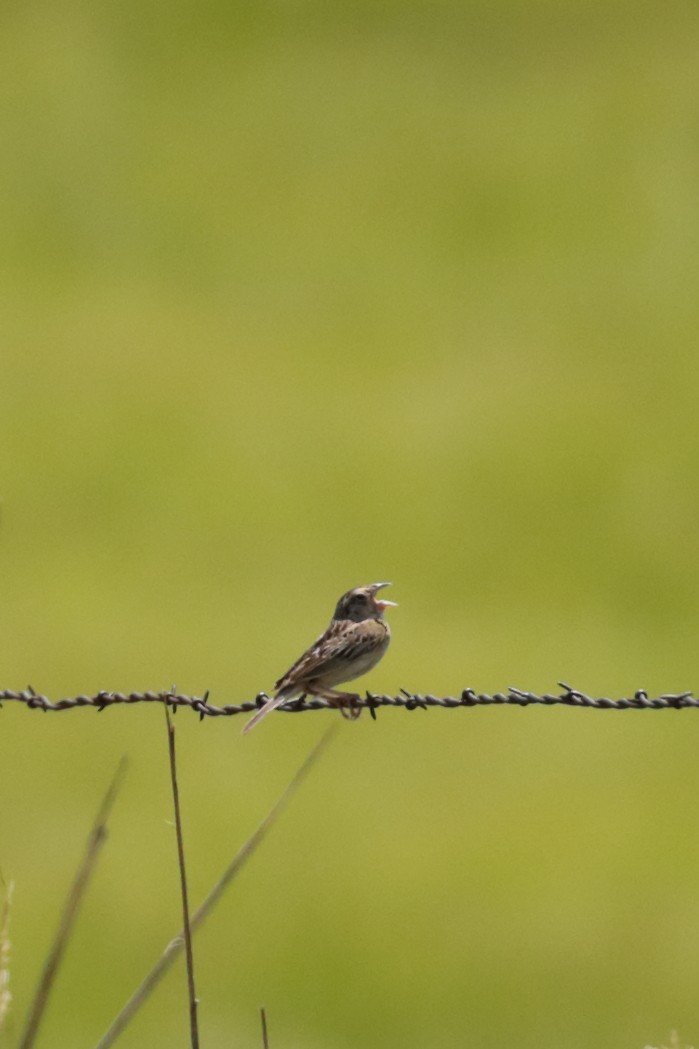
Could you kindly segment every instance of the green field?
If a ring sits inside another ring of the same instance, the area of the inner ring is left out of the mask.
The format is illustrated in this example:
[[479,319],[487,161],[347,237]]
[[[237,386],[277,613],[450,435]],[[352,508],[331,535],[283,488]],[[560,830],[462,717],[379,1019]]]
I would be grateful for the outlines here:
[[[393,648],[362,684],[376,691],[555,690],[560,679],[597,696],[698,689],[699,497],[699,10],[691,2],[420,0],[138,4],[59,0],[4,7],[0,40],[0,224],[2,447],[0,482],[2,689],[31,686],[55,698],[104,689],[210,691],[214,704],[247,700],[272,683],[326,624],[338,595],[354,585],[391,579]],[[383,712],[350,725],[331,713],[274,716],[243,740],[241,719],[176,719],[192,901],[199,901],[328,725],[338,721],[338,737],[195,943],[202,1049],[259,1048],[259,1006],[267,1008],[271,1049],[629,1049],[699,1039],[699,713],[513,708]],[[153,706],[41,715],[7,702],[0,713],[0,872],[13,882],[8,1046],[14,1046],[90,823],[121,754],[131,759],[102,858],[65,958],[37,1047],[90,1048],[181,923],[163,711]],[[118,1044],[128,1049],[188,1046],[185,973],[178,964]]]

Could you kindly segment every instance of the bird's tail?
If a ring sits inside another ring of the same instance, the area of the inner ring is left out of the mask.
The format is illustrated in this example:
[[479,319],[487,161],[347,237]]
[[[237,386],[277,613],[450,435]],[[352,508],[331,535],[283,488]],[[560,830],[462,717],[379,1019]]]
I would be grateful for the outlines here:
[[291,698],[293,694],[282,690],[274,697],[267,700],[267,701],[243,727],[243,734],[247,734],[251,730],[263,719],[271,712],[284,704]]

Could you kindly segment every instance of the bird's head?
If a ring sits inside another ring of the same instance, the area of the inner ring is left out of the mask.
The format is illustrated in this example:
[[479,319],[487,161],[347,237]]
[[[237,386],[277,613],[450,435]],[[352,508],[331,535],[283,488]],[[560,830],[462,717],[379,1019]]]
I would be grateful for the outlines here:
[[368,619],[377,619],[382,618],[384,610],[388,607],[396,607],[396,602],[376,599],[379,591],[390,585],[391,583],[383,582],[353,589],[344,594],[338,602],[333,618],[337,620],[349,620],[355,622],[361,622]]

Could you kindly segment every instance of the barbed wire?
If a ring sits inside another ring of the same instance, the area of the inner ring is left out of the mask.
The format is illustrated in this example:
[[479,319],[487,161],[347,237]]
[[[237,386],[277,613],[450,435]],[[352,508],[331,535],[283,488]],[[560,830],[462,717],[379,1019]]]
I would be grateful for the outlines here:
[[[355,709],[368,709],[375,720],[378,708],[399,707],[409,711],[439,707],[450,709],[461,707],[512,705],[523,707],[531,705],[562,705],[603,710],[652,709],[682,709],[699,707],[699,698],[694,697],[692,692],[666,693],[651,698],[644,689],[637,690],[632,696],[615,699],[590,696],[560,681],[561,693],[540,694],[510,686],[506,692],[479,693],[467,687],[457,696],[438,697],[432,694],[413,693],[401,688],[398,695],[368,693],[354,703]],[[200,697],[179,693],[174,686],[170,690],[123,693],[115,691],[101,691],[92,696],[82,695],[52,701],[29,686],[24,690],[0,690],[0,708],[3,702],[20,702],[30,710],[55,711],[91,707],[100,712],[114,705],[145,703],[165,703],[175,711],[180,707],[187,707],[199,714],[200,721],[207,717],[231,716],[255,712],[269,697],[262,691],[251,701],[220,706],[210,703],[208,690]],[[326,700],[302,697],[290,701],[277,709],[283,713],[299,713],[336,708]]]

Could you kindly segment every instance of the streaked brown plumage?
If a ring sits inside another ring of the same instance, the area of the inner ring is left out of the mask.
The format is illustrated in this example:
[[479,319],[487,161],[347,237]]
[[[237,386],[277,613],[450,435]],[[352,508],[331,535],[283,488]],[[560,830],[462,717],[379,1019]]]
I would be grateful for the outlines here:
[[383,618],[385,608],[395,606],[395,602],[377,599],[377,593],[391,584],[379,583],[347,591],[339,600],[332,619],[326,630],[275,684],[276,693],[250,720],[242,730],[245,734],[272,711],[296,696],[311,695],[326,699],[339,708],[345,717],[356,718],[361,711],[352,705],[360,698],[357,694],[338,691],[335,686],[362,676],[382,658],[390,641],[390,628]]

